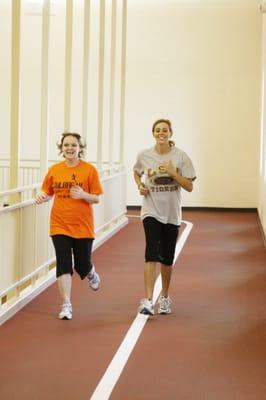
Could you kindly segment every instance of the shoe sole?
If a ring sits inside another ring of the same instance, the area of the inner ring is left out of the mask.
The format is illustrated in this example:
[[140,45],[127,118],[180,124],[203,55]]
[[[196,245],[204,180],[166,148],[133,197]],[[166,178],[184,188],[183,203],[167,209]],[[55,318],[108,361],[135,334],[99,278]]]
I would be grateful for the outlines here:
[[95,291],[99,290],[100,286],[99,286],[96,288],[95,288],[90,285],[90,288]]
[[91,289],[95,291],[99,290],[101,282],[100,278],[99,277],[98,286],[99,287],[94,288],[91,284],[89,280],[89,285]]
[[166,311],[158,310],[158,314],[163,315],[167,315],[171,314],[171,311],[166,312],[168,311]]
[[154,312],[151,312],[149,309],[145,308],[139,312],[140,314],[154,316]]

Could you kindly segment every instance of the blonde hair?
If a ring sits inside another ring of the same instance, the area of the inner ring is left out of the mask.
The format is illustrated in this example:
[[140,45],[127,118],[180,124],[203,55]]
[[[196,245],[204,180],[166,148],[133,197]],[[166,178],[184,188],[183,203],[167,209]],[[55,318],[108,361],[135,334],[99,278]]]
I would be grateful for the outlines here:
[[[161,119],[156,120],[153,124],[152,128],[152,132],[154,133],[156,126],[160,123],[166,123],[168,125],[169,131],[170,131],[172,135],[173,133],[171,122],[170,120],[161,118]],[[171,148],[172,147],[175,146],[175,142],[171,140],[169,140],[169,144]]]

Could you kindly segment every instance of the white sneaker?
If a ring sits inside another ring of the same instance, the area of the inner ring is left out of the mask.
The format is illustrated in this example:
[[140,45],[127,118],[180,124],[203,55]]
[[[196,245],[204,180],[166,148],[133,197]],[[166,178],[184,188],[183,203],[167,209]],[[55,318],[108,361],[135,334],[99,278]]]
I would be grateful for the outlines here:
[[139,309],[138,308],[139,313],[146,315],[154,315],[154,308],[151,300],[145,298],[141,300],[140,304]]
[[101,280],[100,279],[99,275],[96,273],[95,269],[94,265],[87,277],[89,282],[90,287],[95,291],[99,289]]
[[159,300],[159,304],[158,313],[161,314],[170,314],[171,312],[170,304],[172,303],[170,297],[168,297],[160,296]]
[[71,320],[72,318],[72,305],[69,303],[64,303],[61,308],[61,310],[59,314],[59,319],[64,320]]

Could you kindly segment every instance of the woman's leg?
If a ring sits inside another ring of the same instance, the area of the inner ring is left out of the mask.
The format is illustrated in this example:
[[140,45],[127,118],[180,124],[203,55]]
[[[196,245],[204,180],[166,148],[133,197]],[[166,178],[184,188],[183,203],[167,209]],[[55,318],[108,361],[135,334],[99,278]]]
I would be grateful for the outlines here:
[[145,252],[144,280],[145,292],[146,298],[152,299],[153,293],[156,277],[156,264],[161,261],[160,250],[160,242],[161,234],[162,230],[161,223],[154,218],[150,217],[146,217],[143,221],[145,236],[146,245]]
[[156,277],[156,265],[159,260],[160,262],[160,234],[161,230],[160,223],[151,217],[146,217],[143,221],[144,230],[145,234],[146,245],[145,254],[144,277],[145,298],[141,300],[139,312],[143,314],[154,315],[154,309],[152,300],[153,298],[153,294]]
[[165,297],[168,297],[168,292],[170,284],[172,272],[172,266],[161,264],[161,272],[162,284],[162,288],[161,295]]
[[72,282],[72,278],[71,274],[64,274],[60,276],[59,276],[57,280],[58,284],[59,291],[62,299],[63,300],[63,304],[68,303],[66,304],[71,304],[71,292]]
[[71,304],[71,298],[72,276],[73,272],[72,259],[72,238],[64,235],[53,235],[52,238],[55,250],[56,256],[56,276],[57,276],[59,292],[64,304]]
[[178,237],[179,227],[175,225],[171,224],[164,224],[163,227],[162,244],[161,248],[162,256],[161,270],[162,286],[162,290],[161,295],[168,298],[168,294],[172,273],[172,266],[174,262],[174,259],[176,243]]
[[73,239],[73,249],[74,263],[74,267],[75,271],[79,274],[80,278],[83,279],[88,276],[93,267],[91,261],[91,256],[93,241],[93,239],[87,238],[82,238],[78,239]]
[[178,235],[178,226],[170,224],[165,224],[163,228],[162,245],[162,259],[161,268],[162,288],[161,295],[159,299],[159,303],[158,314],[171,314],[171,300],[168,294],[171,280],[173,266],[176,243]]
[[74,263],[76,272],[78,273],[81,279],[87,278],[90,288],[95,291],[99,289],[101,280],[100,277],[91,261],[91,256],[93,241],[95,239],[89,238],[83,238],[79,239],[73,239],[73,243]]
[[156,278],[156,262],[145,262],[144,271],[144,278],[145,296],[146,298],[152,300],[154,287]]

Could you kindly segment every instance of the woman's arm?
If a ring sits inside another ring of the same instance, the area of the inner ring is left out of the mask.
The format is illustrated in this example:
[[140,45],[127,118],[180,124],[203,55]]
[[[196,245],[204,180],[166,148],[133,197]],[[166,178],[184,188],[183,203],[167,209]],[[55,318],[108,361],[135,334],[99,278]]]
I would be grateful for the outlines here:
[[141,178],[141,177],[135,170],[134,173],[134,179],[139,189],[139,186],[143,184]]
[[178,173],[178,171],[174,166],[171,161],[165,161],[163,164],[163,165],[166,170],[184,190],[189,191],[187,192],[192,192],[193,188],[193,180],[189,178],[184,177]]
[[182,176],[176,172],[174,176],[173,174],[173,177],[180,185],[183,189],[189,192],[192,192],[193,190],[193,183],[192,179],[188,178],[186,178]]
[[36,204],[41,204],[50,200],[53,196],[51,196],[44,192],[42,192],[38,195],[37,196],[35,200]]
[[74,199],[80,199],[84,200],[89,203],[94,204],[99,203],[99,196],[97,195],[88,193],[85,191],[79,186],[73,186],[70,190],[70,197]]
[[148,194],[148,190],[149,191],[146,187],[144,183],[142,182],[141,177],[135,170],[134,172],[134,179],[137,185],[139,191],[141,195],[145,195]]

